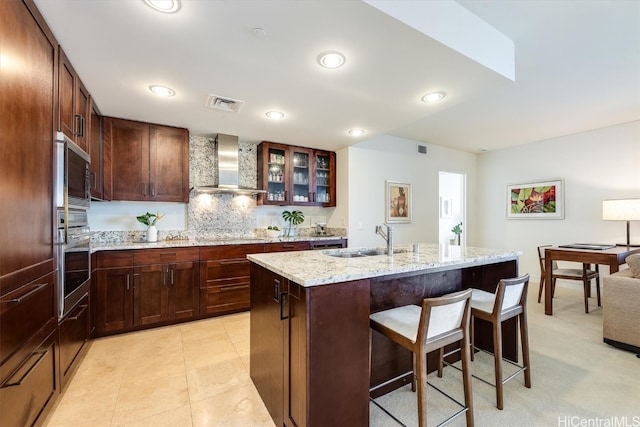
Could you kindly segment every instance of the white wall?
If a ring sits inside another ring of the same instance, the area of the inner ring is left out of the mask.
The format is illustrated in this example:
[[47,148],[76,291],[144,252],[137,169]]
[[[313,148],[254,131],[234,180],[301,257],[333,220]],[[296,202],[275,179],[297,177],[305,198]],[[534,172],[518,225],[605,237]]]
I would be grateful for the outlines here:
[[[545,244],[590,243],[620,243],[626,241],[626,226],[624,222],[601,220],[603,199],[640,198],[640,120],[629,123],[478,155],[478,177],[480,184],[477,201],[477,225],[476,234],[480,246],[518,250],[524,253],[520,261],[520,273],[529,272],[532,276],[540,277],[536,247]],[[565,218],[561,220],[506,220],[506,185],[549,180],[555,178],[564,178],[564,204]],[[640,243],[640,222],[631,222],[631,242]],[[608,272],[605,266],[601,271]]]
[[[384,246],[384,240],[375,234],[375,226],[385,223],[385,180],[411,183],[412,187],[412,222],[405,224],[394,224],[395,242],[399,244],[406,244],[416,242],[438,242],[439,202],[438,175],[441,170],[467,174],[468,194],[474,194],[476,179],[476,155],[433,145],[428,145],[427,155],[417,153],[417,141],[386,135],[382,135],[370,139],[348,148],[348,155],[340,156],[348,161],[348,231],[350,247],[373,246]],[[473,228],[475,210],[473,198],[468,203],[469,233],[467,237],[467,244],[474,244]]]

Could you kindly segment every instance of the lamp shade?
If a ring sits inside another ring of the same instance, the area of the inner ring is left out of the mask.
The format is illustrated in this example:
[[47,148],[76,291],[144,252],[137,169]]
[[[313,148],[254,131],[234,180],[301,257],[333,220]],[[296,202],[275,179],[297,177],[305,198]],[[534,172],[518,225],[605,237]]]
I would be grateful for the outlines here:
[[603,205],[602,220],[609,220],[640,221],[640,199],[619,199],[615,200],[604,200]]

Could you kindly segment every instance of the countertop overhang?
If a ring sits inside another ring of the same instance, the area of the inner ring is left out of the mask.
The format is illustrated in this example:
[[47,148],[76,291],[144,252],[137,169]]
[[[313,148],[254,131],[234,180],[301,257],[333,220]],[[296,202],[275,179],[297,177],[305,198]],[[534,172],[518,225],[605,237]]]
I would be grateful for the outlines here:
[[402,252],[389,256],[385,254],[350,258],[342,258],[329,255],[338,252],[355,252],[371,249],[367,248],[335,250],[300,251],[273,253],[250,254],[246,257],[251,261],[299,284],[306,287],[406,273],[423,271],[434,272],[496,263],[518,259],[522,252],[497,249],[419,243],[417,253],[413,252],[413,245],[404,245],[396,247]]

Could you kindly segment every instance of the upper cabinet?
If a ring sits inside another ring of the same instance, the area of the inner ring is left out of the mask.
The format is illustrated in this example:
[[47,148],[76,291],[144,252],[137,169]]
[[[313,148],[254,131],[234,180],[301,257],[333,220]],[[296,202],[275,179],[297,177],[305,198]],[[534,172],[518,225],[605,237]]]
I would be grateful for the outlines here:
[[59,56],[59,122],[58,129],[75,142],[81,148],[86,152],[90,152],[89,144],[88,131],[89,117],[91,113],[91,106],[89,93],[83,85],[61,47],[58,48]]
[[188,202],[189,192],[189,137],[187,129],[177,128],[115,118],[103,117],[103,130],[105,138],[105,148],[108,139],[111,157],[111,184],[112,200],[143,201]]
[[105,181],[105,176],[104,172],[106,168],[110,168],[110,153],[108,150],[109,146],[108,144],[105,151],[104,137],[102,123],[102,118],[97,107],[92,100],[91,105],[91,112],[89,118],[89,129],[88,133],[89,141],[89,151],[91,159],[90,170],[91,198],[99,200],[111,200],[111,194],[109,190],[105,191]]
[[270,142],[262,142],[258,147],[258,187],[267,193],[259,195],[258,204],[267,205],[293,205],[330,207],[335,205],[335,190],[336,186],[335,171],[335,153]]

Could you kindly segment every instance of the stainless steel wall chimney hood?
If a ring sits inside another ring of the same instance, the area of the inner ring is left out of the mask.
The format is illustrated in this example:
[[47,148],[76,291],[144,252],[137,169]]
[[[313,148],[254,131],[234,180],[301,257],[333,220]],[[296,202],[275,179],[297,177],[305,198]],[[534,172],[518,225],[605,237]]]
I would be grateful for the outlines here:
[[193,187],[193,190],[197,192],[209,193],[245,195],[253,195],[267,192],[266,191],[252,188],[243,187],[239,185],[239,151],[238,136],[219,134],[216,137],[216,145],[217,155],[214,164],[218,171],[218,184]]

